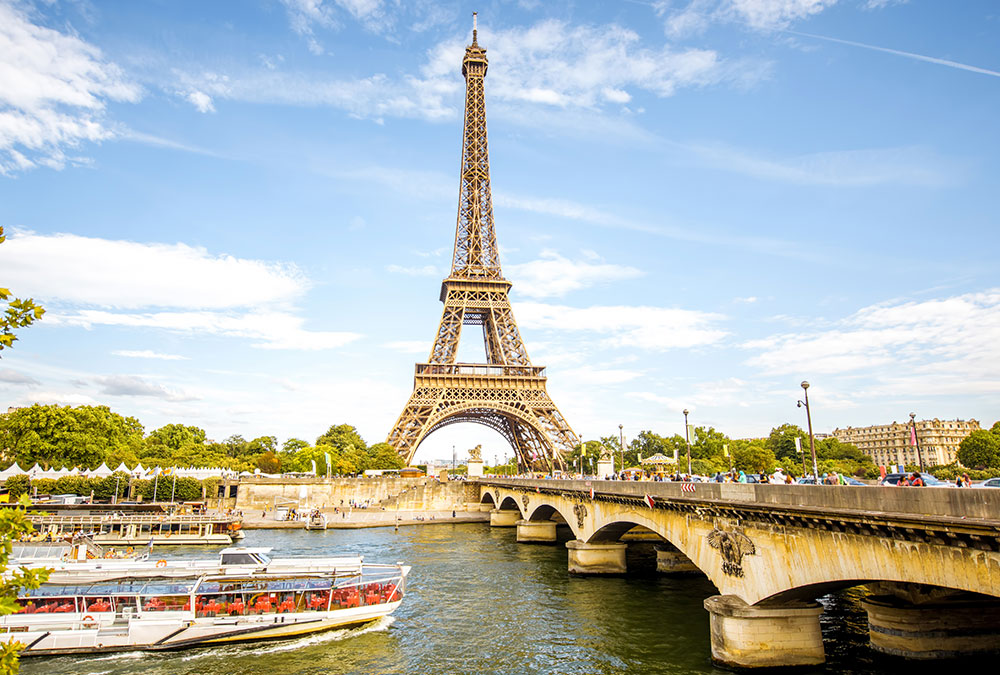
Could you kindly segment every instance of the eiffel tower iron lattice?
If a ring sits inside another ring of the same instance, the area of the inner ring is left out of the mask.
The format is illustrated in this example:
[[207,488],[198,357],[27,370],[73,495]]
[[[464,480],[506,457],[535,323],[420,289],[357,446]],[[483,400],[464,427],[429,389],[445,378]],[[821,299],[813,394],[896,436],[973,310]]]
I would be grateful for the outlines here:
[[[508,296],[511,285],[502,275],[495,232],[491,196],[484,89],[484,80],[488,63],[485,50],[478,45],[474,14],[472,44],[466,48],[461,68],[467,84],[466,92],[459,206],[452,269],[442,283],[440,298],[445,307],[428,362],[415,364],[414,391],[386,440],[409,464],[420,443],[430,434],[447,425],[464,422],[480,423],[497,431],[512,445],[520,467],[542,469],[564,468],[564,459],[579,443],[578,438],[547,393],[545,368],[532,365],[515,321]],[[463,326],[481,326],[485,344],[486,364],[455,362]]]

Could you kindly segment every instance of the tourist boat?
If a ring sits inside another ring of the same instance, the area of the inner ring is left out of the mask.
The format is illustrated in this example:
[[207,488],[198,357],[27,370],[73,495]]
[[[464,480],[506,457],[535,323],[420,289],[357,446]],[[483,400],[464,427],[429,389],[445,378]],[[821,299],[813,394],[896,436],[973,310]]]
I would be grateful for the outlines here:
[[317,509],[312,512],[306,522],[305,529],[308,530],[326,530],[328,527],[328,520],[326,515]]
[[79,561],[55,567],[47,583],[35,590],[21,592],[16,613],[0,617],[0,642],[21,642],[21,656],[144,650],[164,650],[238,642],[277,639],[367,623],[393,612],[401,602],[409,566],[364,563],[361,557],[271,559],[268,548],[229,548],[222,551],[218,560]]
[[29,519],[41,535],[49,535],[60,538],[80,533],[90,535],[96,543],[106,546],[143,546],[151,540],[160,545],[229,545],[244,537],[241,527],[243,521],[237,516],[221,514],[213,515],[202,514],[192,515],[145,512],[122,511],[110,513],[81,515],[61,513],[29,513]]

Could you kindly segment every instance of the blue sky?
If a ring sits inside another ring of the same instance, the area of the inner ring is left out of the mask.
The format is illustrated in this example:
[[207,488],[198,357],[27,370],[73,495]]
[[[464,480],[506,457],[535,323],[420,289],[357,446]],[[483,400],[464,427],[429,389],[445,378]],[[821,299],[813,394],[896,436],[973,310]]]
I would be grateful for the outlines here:
[[[664,2],[395,2],[388,0],[250,0],[243,2],[0,2],[0,218],[9,239],[0,249],[0,280],[20,297],[33,296],[50,310],[0,361],[0,405],[101,403],[140,419],[149,431],[170,421],[201,426],[216,440],[234,433],[313,439],[332,423],[354,423],[370,444],[384,439],[412,389],[413,363],[426,360],[440,316],[439,284],[448,271],[455,227],[464,86],[459,65],[478,10],[480,43],[488,49],[487,106],[497,234],[514,310],[534,364],[548,366],[549,391],[576,432],[587,439],[618,432],[683,433],[683,415],[738,437],[762,436],[781,422],[806,422],[795,403],[807,378],[816,431],[918,418],[996,420],[1000,393],[1000,280],[996,262],[1000,168],[1000,7],[989,1],[797,0],[680,0]],[[508,452],[500,438],[481,426],[455,425],[429,437],[417,458],[442,457],[482,442],[488,457]],[[482,361],[483,346],[466,338],[459,358]]]

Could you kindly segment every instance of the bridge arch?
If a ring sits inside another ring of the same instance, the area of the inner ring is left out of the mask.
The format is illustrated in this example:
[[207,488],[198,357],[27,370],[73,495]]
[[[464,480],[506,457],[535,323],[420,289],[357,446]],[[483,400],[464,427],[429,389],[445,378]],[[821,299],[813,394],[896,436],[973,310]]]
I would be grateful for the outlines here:
[[497,508],[495,499],[492,493],[488,491],[483,491],[481,495],[480,504],[489,504],[496,508]]
[[505,438],[518,457],[521,466],[531,466],[536,463],[529,455],[533,450],[537,456],[543,450],[545,456],[549,456],[552,450],[551,442],[545,429],[540,425],[537,416],[519,406],[499,401],[492,403],[489,408],[485,408],[480,400],[450,405],[432,415],[424,425],[420,435],[416,438],[406,459],[407,465],[411,462],[421,443],[434,432],[449,425],[461,423],[473,423],[485,426],[495,431]]
[[497,508],[500,510],[517,510],[523,514],[523,510],[517,500],[512,496],[504,496]]

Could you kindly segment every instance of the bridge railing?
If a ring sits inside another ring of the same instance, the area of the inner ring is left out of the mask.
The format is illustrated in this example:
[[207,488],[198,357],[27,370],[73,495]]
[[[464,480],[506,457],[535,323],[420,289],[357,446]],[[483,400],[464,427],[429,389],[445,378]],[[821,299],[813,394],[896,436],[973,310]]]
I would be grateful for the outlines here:
[[726,483],[688,483],[682,482],[479,478],[480,485],[492,485],[543,492],[580,493],[581,497],[588,498],[592,487],[596,496],[629,497],[642,500],[647,494],[658,500],[749,505],[779,509],[845,513],[883,517],[893,514],[915,518],[993,521],[1000,526],[1000,489],[980,488],[942,488],[920,487],[779,485]]

